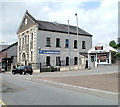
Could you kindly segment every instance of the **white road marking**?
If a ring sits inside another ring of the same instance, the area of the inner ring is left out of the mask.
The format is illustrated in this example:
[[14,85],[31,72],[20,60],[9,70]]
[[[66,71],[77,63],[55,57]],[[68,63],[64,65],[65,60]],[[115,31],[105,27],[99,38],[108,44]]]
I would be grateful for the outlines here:
[[117,93],[112,92],[108,91],[105,91],[97,89],[88,88],[84,87],[71,85],[63,83],[56,82],[47,80],[37,79],[40,80],[52,83],[57,84],[58,84],[71,87],[82,89],[86,90],[90,91],[88,90],[92,91],[104,93],[108,94],[117,95],[119,94]]

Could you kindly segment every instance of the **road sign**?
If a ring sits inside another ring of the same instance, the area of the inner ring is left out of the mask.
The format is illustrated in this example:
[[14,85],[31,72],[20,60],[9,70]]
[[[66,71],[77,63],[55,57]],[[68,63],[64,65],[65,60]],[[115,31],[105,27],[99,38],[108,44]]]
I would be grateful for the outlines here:
[[59,55],[60,53],[60,51],[54,51],[44,50],[40,50],[39,53],[42,54],[55,54]]

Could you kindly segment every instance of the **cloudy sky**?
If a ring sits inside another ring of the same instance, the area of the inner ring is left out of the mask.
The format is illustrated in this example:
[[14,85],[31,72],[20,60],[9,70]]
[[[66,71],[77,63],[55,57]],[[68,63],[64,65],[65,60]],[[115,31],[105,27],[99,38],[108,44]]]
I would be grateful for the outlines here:
[[93,35],[93,45],[95,45],[99,43],[107,44],[112,40],[117,40],[118,34],[118,1],[120,0],[25,0],[11,0],[11,2],[8,0],[2,0],[0,3],[0,11],[2,11],[0,15],[0,42],[4,41],[4,44],[10,44],[16,42],[18,39],[16,33],[17,30],[19,26],[23,16],[26,10],[28,10],[30,14],[36,18],[36,19],[53,22],[55,21],[59,23],[65,24],[69,23],[66,21],[69,20],[70,21],[70,25],[72,25],[76,26],[76,20],[75,13],[77,13],[78,17],[78,22],[79,27],[83,29]]

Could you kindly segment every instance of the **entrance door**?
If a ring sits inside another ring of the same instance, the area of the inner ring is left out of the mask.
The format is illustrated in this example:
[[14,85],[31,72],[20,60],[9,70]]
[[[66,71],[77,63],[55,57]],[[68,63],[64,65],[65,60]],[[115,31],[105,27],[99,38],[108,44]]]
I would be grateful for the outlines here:
[[95,65],[95,55],[91,55],[91,67],[94,67]]

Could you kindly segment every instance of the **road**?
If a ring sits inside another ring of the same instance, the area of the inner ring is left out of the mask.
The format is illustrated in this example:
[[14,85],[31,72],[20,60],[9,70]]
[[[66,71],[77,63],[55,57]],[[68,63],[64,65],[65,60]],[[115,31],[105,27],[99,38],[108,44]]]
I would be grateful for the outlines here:
[[[0,74],[1,75],[2,75],[2,101],[7,105],[117,105],[118,103],[117,99],[114,99],[97,96],[92,95],[85,93],[80,92],[72,90],[68,89],[70,88],[65,89],[64,87],[57,87],[53,85],[44,84],[44,82],[38,82],[27,79],[26,80],[22,74],[22,76],[18,74],[19,75],[13,75],[9,73],[4,73],[4,74]],[[28,78],[31,75],[27,75]]]

